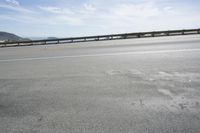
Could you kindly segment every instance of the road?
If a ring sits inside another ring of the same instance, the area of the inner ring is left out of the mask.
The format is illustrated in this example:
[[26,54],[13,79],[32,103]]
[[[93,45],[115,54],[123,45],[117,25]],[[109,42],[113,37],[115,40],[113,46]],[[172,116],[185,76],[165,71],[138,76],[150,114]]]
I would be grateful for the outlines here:
[[83,43],[20,47],[0,48],[0,133],[102,133],[196,133],[200,132],[200,35],[191,35],[187,36],[179,36],[137,39],[91,42]]

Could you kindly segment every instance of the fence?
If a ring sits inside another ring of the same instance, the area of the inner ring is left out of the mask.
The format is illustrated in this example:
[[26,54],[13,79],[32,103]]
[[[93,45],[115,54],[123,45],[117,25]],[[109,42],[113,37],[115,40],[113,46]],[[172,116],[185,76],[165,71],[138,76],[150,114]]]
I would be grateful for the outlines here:
[[200,34],[200,29],[189,29],[185,30],[176,30],[162,31],[144,32],[133,33],[117,34],[103,35],[97,36],[93,36],[75,37],[67,38],[53,39],[41,40],[25,41],[7,42],[2,42],[0,43],[0,47],[4,47],[21,46],[39,45],[57,44],[66,43],[89,42],[90,41],[100,41],[111,40],[124,39],[141,38],[152,37],[169,36],[183,35]]

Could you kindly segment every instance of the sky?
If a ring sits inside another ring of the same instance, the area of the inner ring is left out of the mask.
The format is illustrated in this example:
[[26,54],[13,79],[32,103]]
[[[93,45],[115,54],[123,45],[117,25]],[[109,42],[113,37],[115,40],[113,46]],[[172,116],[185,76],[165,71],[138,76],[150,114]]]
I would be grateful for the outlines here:
[[4,31],[12,33],[19,35],[23,37],[63,37],[82,36],[93,35],[125,33],[147,31],[168,30],[179,29],[200,28],[200,0],[0,0],[0,31]]

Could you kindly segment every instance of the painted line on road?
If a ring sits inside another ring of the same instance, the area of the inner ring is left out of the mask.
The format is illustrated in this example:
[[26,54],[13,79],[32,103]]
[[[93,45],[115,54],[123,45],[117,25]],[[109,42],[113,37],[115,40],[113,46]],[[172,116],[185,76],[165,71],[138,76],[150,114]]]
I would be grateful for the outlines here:
[[128,55],[132,55],[149,54],[156,54],[169,53],[186,52],[191,52],[200,51],[200,49],[180,49],[178,50],[162,50],[150,51],[146,51],[130,52],[125,52],[113,53],[97,54],[80,55],[74,55],[60,56],[56,56],[44,57],[40,57],[26,58],[10,59],[4,59],[0,60],[0,62],[9,62],[20,61],[24,61],[41,60],[57,59],[68,58],[74,58],[91,57],[96,57],[107,56],[111,56]]

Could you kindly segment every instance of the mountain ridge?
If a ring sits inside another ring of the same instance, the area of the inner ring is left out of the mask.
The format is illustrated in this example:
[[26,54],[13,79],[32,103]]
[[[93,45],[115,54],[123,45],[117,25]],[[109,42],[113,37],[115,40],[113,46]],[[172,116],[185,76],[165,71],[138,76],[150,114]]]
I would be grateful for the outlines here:
[[31,40],[27,38],[23,38],[12,33],[1,31],[0,32],[0,41],[8,42],[6,41],[10,42],[11,41],[24,41]]

